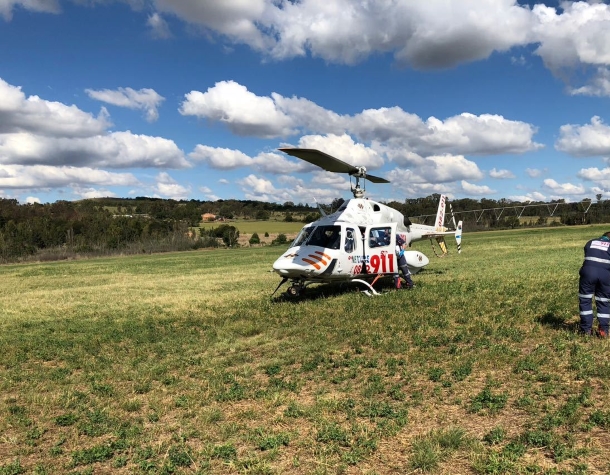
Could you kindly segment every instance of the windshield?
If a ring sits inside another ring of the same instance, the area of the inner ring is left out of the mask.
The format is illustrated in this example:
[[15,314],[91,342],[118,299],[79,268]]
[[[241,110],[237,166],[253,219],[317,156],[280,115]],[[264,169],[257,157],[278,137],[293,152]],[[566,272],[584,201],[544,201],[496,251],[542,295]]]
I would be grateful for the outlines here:
[[314,232],[310,236],[307,242],[308,245],[317,246],[332,249],[339,249],[341,242],[341,227],[337,225],[330,225],[328,226],[320,226],[316,227]]
[[305,243],[311,233],[315,228],[314,226],[309,226],[302,228],[302,229],[292,243],[290,247],[294,247],[299,246]]

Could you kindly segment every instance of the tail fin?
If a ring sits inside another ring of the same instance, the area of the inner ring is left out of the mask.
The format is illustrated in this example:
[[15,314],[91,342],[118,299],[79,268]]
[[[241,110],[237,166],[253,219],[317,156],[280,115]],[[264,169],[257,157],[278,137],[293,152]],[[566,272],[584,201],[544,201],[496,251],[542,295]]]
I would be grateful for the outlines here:
[[446,203],[446,198],[445,194],[440,196],[439,204],[436,217],[435,226],[435,230],[441,232],[445,231],[444,227],[445,211]]
[[460,220],[457,225],[455,233],[455,238],[457,246],[458,253],[461,253],[461,249],[462,231],[462,226],[463,224],[461,220]]

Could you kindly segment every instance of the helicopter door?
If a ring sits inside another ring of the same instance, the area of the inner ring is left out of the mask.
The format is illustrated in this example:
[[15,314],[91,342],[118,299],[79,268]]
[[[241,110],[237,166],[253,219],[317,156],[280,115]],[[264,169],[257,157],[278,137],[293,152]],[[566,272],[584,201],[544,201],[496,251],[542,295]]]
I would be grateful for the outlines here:
[[386,223],[367,226],[365,230],[364,243],[365,247],[364,254],[367,258],[368,268],[369,273],[374,274],[392,274],[397,272],[397,267],[395,251],[396,235],[396,223]]
[[342,224],[342,234],[345,238],[342,244],[337,271],[345,275],[354,273],[353,269],[355,264],[361,260],[362,252],[362,236],[358,226],[350,224]]

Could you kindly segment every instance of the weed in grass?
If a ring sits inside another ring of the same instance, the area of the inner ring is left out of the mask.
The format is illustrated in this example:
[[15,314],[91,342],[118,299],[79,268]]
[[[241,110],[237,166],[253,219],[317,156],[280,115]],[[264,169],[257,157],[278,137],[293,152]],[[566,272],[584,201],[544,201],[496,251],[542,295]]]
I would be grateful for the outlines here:
[[504,428],[499,426],[496,426],[483,436],[483,440],[490,445],[496,445],[502,442],[506,436],[506,432]]
[[501,453],[491,451],[474,458],[473,468],[476,473],[487,475],[500,475],[517,473],[515,461]]
[[316,441],[326,444],[336,444],[345,447],[349,446],[349,440],[347,432],[335,422],[323,421],[318,427],[316,437]]
[[264,430],[259,430],[257,445],[259,450],[264,451],[278,448],[282,446],[286,446],[290,443],[290,438],[289,434],[285,433],[270,434],[264,434]]
[[410,465],[413,470],[418,470],[422,472],[430,472],[436,469],[441,460],[440,447],[431,439],[426,437],[424,438],[416,439],[413,444],[409,461]]
[[458,365],[452,369],[451,374],[454,380],[459,382],[464,380],[472,373],[473,365],[472,361],[467,361]]
[[71,413],[66,413],[55,418],[55,424],[63,427],[72,425],[78,421],[78,417],[75,414]]
[[168,459],[171,465],[178,467],[187,467],[191,465],[193,461],[192,460],[189,449],[185,447],[172,446],[168,451]]
[[237,458],[237,451],[234,445],[229,443],[227,444],[219,445],[212,447],[211,453],[211,457],[214,458],[220,459],[225,461],[229,461],[233,460]]
[[589,421],[594,425],[600,427],[604,429],[610,429],[610,411],[606,410],[595,410],[590,416]]
[[122,406],[123,410],[127,412],[139,412],[142,407],[142,402],[134,399],[135,400],[126,401]]
[[25,472],[19,460],[15,460],[14,462],[3,465],[0,465],[0,475],[17,475],[21,474]]
[[439,382],[441,379],[444,373],[445,372],[443,368],[437,367],[433,367],[428,370],[428,377],[431,381],[435,382]]
[[283,413],[285,417],[292,418],[296,418],[303,417],[307,414],[305,410],[301,408],[301,406],[294,401],[290,401],[287,406]]
[[73,466],[83,465],[87,465],[98,462],[102,462],[112,458],[114,455],[114,448],[109,444],[103,444],[92,447],[88,449],[78,450],[72,452],[72,462]]
[[484,410],[491,414],[495,414],[505,407],[509,396],[505,393],[494,393],[488,384],[483,390],[472,399],[469,410],[474,413],[478,413]]

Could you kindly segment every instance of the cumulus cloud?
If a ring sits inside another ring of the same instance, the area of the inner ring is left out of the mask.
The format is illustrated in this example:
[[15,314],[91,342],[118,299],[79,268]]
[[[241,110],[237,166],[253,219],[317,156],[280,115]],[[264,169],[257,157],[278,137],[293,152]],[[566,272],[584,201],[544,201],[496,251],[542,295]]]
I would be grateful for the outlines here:
[[[184,154],[173,141],[165,138],[134,134],[128,131],[109,132],[110,122],[106,108],[95,116],[74,106],[45,100],[37,96],[26,97],[19,87],[11,85],[0,78],[0,188],[59,188],[67,186],[83,191],[79,196],[100,192],[99,186],[125,186],[139,183],[132,174],[112,173],[99,168],[183,168],[191,166]],[[147,101],[140,96],[142,104]],[[101,192],[113,193],[106,189]]]
[[575,185],[571,183],[567,183],[561,184],[553,179],[545,179],[543,182],[543,187],[548,190],[555,193],[557,196],[574,195],[581,195],[585,194],[586,190],[583,185]]
[[0,134],[0,163],[30,165],[39,164],[72,165],[76,166],[93,165],[100,167],[122,168],[137,167],[147,168],[152,167],[184,168],[190,166],[184,157],[183,153],[173,141],[159,137],[154,137],[143,135],[136,135],[129,132],[116,132],[109,134],[82,138],[50,137],[28,133]]
[[126,186],[132,186],[140,183],[132,173],[114,173],[102,170],[85,167],[50,166],[40,165],[31,166],[13,165],[0,165],[0,188],[27,189],[58,188],[71,185]]
[[504,169],[498,170],[494,167],[493,169],[489,171],[489,175],[491,178],[500,179],[510,179],[515,178],[515,177],[514,173],[509,170]]
[[531,168],[526,168],[525,171],[528,176],[532,178],[535,178],[541,176],[544,172],[544,170],[537,169]]
[[32,204],[36,203],[40,204],[41,202],[41,200],[39,198],[31,196],[28,196],[24,201],[24,203],[28,204]]
[[[354,64],[377,54],[393,54],[398,64],[420,69],[450,68],[464,63],[485,59],[495,52],[508,53],[513,64],[524,64],[527,58],[513,54],[516,47],[532,45],[544,64],[557,76],[567,80],[571,71],[610,66],[610,6],[602,1],[561,1],[558,8],[540,3],[531,7],[516,0],[428,0],[424,2],[356,2],[349,0],[223,0],[152,0],[153,11],[146,19],[147,26],[159,37],[170,35],[165,18],[173,16],[188,24],[190,31],[199,31],[214,41],[221,40],[227,45],[244,44],[268,58],[282,60],[308,55],[338,64]],[[42,12],[59,12],[58,0],[0,0],[0,13],[8,22],[16,8]],[[594,82],[573,88],[577,93],[598,95],[605,90]]]
[[535,202],[543,202],[547,201],[547,197],[543,194],[539,192],[531,192],[524,195],[517,195],[509,196],[508,199],[519,202],[524,203],[532,201]]
[[78,109],[75,105],[69,106],[58,102],[46,101],[37,96],[26,97],[19,87],[11,85],[0,78],[0,134],[10,133],[27,132],[45,136],[80,137],[86,137],[103,133],[111,124],[108,120],[108,114],[104,108],[97,117]]
[[560,127],[560,136],[555,144],[555,148],[576,157],[585,157],[610,155],[610,126],[606,125],[599,117],[595,116],[591,120],[591,124],[581,125],[574,125],[568,124]]
[[5,21],[10,21],[13,15],[13,11],[16,7],[35,12],[52,13],[59,13],[60,9],[58,0],[0,0],[0,14],[4,17]]
[[468,182],[462,179],[461,183],[462,189],[467,193],[471,195],[482,195],[480,196],[494,194],[497,192],[486,185],[476,185]]
[[272,98],[256,95],[243,86],[233,81],[222,81],[207,90],[207,92],[193,91],[185,95],[185,100],[179,109],[180,113],[223,123],[234,133],[238,135],[271,138],[288,135],[295,133],[291,119],[278,109]]
[[[340,115],[324,108],[304,98],[286,98],[276,93],[266,96],[257,96],[235,81],[223,81],[210,88],[204,93],[197,91],[189,92],[179,111],[184,115],[191,115],[226,124],[229,129],[236,134],[267,138],[309,133],[300,143],[307,141],[311,145],[299,145],[303,147],[319,148],[338,158],[357,154],[356,158],[380,167],[382,153],[400,163],[410,162],[420,155],[432,155],[445,153],[485,155],[494,154],[523,153],[540,149],[542,145],[532,140],[538,129],[530,124],[507,119],[499,115],[483,114],[479,116],[465,113],[442,120],[432,117],[425,121],[416,115],[407,112],[398,107],[368,109],[353,115]],[[371,144],[364,157],[357,150],[352,137]]]
[[100,198],[107,197],[116,197],[115,193],[107,189],[99,189],[92,187],[87,187],[73,186],[72,190],[75,195],[82,199]]
[[158,108],[165,98],[152,89],[144,88],[137,91],[129,87],[123,88],[122,87],[115,90],[106,89],[100,90],[86,89],[86,93],[93,99],[117,106],[126,108],[144,110],[147,121],[152,122],[156,121],[159,117]]
[[155,191],[161,195],[161,196],[177,200],[182,200],[187,198],[191,191],[190,186],[186,187],[181,185],[166,172],[160,172],[156,178],[156,182]]

